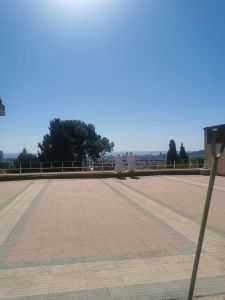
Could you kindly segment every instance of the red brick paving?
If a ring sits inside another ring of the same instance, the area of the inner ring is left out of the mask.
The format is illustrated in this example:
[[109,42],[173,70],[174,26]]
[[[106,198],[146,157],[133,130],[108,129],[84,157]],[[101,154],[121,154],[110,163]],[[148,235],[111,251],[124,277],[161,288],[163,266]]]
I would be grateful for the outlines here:
[[[23,197],[2,209],[1,214],[7,216],[2,218],[0,229],[1,233],[0,278],[0,299],[33,298],[37,299],[62,298],[108,299],[109,295],[113,295],[112,299],[133,298],[138,299],[143,297],[148,299],[169,298],[185,298],[190,281],[191,272],[193,265],[193,247],[189,243],[184,246],[175,239],[195,241],[200,227],[193,222],[189,222],[186,218],[165,208],[161,205],[148,200],[129,189],[124,188],[122,182],[151,195],[166,203],[192,215],[198,216],[203,205],[206,188],[178,182],[161,177],[143,177],[138,180],[128,179],[121,181],[112,179],[104,181],[110,186],[131,198],[133,202],[129,203],[99,180],[52,180],[49,187],[47,180],[35,182],[32,186],[32,192],[25,193]],[[224,292],[224,278],[225,273],[224,262],[224,237],[208,230],[200,263],[195,294],[200,295],[204,294],[210,295]],[[224,192],[215,192],[213,202],[214,207],[210,214],[211,222],[224,228]],[[110,257],[106,259],[102,256],[90,259],[54,261],[53,258],[63,258],[67,257],[117,254],[122,253],[139,252],[136,256]],[[138,203],[142,207],[151,212],[165,223],[156,224],[153,217],[149,219],[131,204]],[[145,257],[139,251],[147,251],[173,249],[178,250],[170,253],[166,251],[160,254],[152,252],[150,257]],[[197,182],[206,180],[196,176],[185,178]],[[225,179],[220,178],[220,185],[225,186]],[[30,261],[35,261],[30,265],[22,264]],[[10,255],[11,247],[15,241],[16,243]],[[171,235],[170,225],[173,229],[174,236]],[[19,229],[26,224],[21,234]],[[44,263],[39,263],[43,259],[47,259]]]
[[0,182],[0,192],[1,190],[0,197],[0,203],[3,203],[7,201],[13,197],[18,193],[18,194],[32,182],[30,181],[10,181],[8,182]]
[[[197,217],[200,220],[202,216],[205,200],[207,189],[200,187],[177,181],[172,180],[160,176],[150,177],[144,177],[139,180],[134,180],[129,178],[123,182],[136,188],[150,196],[154,197],[167,204],[191,216]],[[208,223],[225,232],[225,220],[224,216],[225,208],[225,192],[213,191],[212,199],[209,216]],[[192,180],[196,182],[203,182],[207,183],[209,177],[201,176],[184,176],[177,176],[177,178],[182,179]],[[225,187],[225,177],[217,177],[216,184],[220,183],[220,185]]]
[[69,257],[92,256],[144,252],[142,251],[171,250],[185,247],[183,243],[175,239],[172,234],[140,212],[99,180],[60,180],[58,181],[52,181],[39,203],[35,211],[20,236],[6,261],[30,261],[54,259]]
[[[209,180],[209,176],[204,176],[188,175],[181,175],[177,176],[178,175],[174,176],[172,176],[177,178],[180,179],[191,180],[191,181],[203,183],[208,184]],[[219,185],[224,187],[225,189],[225,178],[221,176],[216,176],[215,181],[215,185]]]

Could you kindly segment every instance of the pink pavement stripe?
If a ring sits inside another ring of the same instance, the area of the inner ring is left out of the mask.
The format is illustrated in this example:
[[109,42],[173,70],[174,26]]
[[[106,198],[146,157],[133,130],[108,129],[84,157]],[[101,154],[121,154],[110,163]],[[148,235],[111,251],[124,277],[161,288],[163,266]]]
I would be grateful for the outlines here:
[[29,185],[30,185],[31,181],[12,181],[6,182],[2,181],[4,182],[0,182],[0,203],[3,203],[11,199],[13,197],[18,195],[16,194],[18,194]]
[[[153,197],[175,208],[184,213],[197,218],[200,220],[202,216],[203,210],[207,189],[185,183],[172,180],[159,176],[160,177],[155,177],[143,177],[139,180],[135,180],[128,178],[124,183],[137,189],[146,194],[150,197]],[[209,216],[208,223],[218,229],[225,232],[225,220],[224,216],[225,208],[225,192],[215,191],[213,193]],[[200,177],[201,180],[202,176],[193,176],[193,178],[188,177],[184,179],[195,180],[197,183]],[[225,178],[221,178],[223,179],[223,187],[225,184]],[[179,178],[183,178],[180,175]]]
[[136,253],[147,251],[157,251],[174,250],[186,247],[182,241],[175,239],[172,234],[142,214],[99,180],[90,180],[66,180],[52,181],[44,194],[31,218],[24,229],[7,259],[8,262],[23,261],[34,261],[65,258],[72,257],[104,255]]
[[[199,175],[200,176],[194,175],[178,175],[180,176],[175,175],[175,176],[173,175],[172,177],[176,177],[174,178],[189,180],[202,183],[208,184],[209,180],[209,176]],[[215,181],[215,185],[221,186],[225,188],[225,178],[221,176],[216,176]]]

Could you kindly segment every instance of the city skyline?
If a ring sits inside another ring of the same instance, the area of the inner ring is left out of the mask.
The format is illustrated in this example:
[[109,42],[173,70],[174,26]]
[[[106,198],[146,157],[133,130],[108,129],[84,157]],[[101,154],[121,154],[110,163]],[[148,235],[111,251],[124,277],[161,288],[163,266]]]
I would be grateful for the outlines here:
[[221,0],[215,1],[184,1],[128,0],[120,1],[84,0],[49,0],[31,1],[21,0],[1,0],[0,5],[0,34],[1,38],[0,57],[0,96],[6,108],[6,116],[0,118],[0,150],[19,153],[25,145],[29,152],[37,153],[37,145],[48,132],[49,121],[55,118],[66,119],[78,119],[95,125],[97,133],[108,138],[115,143],[114,151],[168,151],[169,139],[174,139],[178,149],[182,141],[187,151],[200,150],[204,148],[204,127],[224,123],[225,101],[225,21],[224,16],[225,2]]

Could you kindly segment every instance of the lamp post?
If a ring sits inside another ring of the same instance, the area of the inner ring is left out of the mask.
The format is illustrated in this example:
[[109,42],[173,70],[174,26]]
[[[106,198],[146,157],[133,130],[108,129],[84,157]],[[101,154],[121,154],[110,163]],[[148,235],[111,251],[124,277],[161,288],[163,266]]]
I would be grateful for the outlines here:
[[[1,97],[0,99],[0,116],[5,116],[5,107],[2,102]],[[2,158],[1,157],[0,162],[3,157],[1,154]],[[1,153],[3,153],[2,151]]]
[[211,150],[213,158],[213,161],[210,176],[209,182],[206,199],[203,214],[201,225],[200,229],[198,242],[195,257],[190,285],[189,289],[188,300],[192,300],[193,296],[196,279],[198,268],[204,237],[207,221],[210,206],[213,189],[216,173],[219,160],[222,155],[225,148],[225,139],[221,145],[220,149],[217,153],[216,150],[216,134],[218,129],[213,127],[212,132],[212,137]]

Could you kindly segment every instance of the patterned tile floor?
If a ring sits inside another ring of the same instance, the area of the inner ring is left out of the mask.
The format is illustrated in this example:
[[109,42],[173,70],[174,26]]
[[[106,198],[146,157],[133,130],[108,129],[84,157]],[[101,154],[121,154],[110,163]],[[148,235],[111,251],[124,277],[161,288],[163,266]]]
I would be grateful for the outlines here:
[[[157,176],[117,179],[92,179],[40,180],[12,182],[0,182],[0,299],[152,299],[186,299],[187,295],[200,223],[209,177],[197,176]],[[218,177],[216,181],[199,269],[195,295],[204,299],[225,299],[225,177]]]

